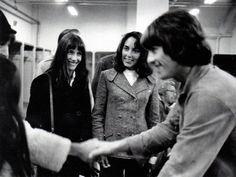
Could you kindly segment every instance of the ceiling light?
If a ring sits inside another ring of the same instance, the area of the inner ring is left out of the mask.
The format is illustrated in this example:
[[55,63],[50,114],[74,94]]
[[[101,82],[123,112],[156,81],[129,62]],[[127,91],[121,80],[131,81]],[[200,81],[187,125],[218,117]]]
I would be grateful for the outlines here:
[[72,16],[78,16],[78,13],[74,6],[70,6],[72,5],[68,6],[67,7],[67,8],[69,12]]
[[197,16],[199,14],[200,10],[196,8],[189,10],[189,13],[192,15]]
[[64,2],[68,2],[68,0],[55,0],[55,2],[64,3]]
[[212,4],[216,2],[218,0],[204,0],[204,4]]

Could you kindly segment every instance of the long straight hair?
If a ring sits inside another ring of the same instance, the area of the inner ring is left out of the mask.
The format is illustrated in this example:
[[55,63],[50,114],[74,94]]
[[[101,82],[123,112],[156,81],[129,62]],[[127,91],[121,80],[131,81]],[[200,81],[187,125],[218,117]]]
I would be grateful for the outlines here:
[[23,123],[23,119],[20,112],[18,105],[19,100],[20,96],[20,81],[19,74],[15,65],[10,61],[0,56],[0,170],[6,162],[11,166],[14,176],[21,177],[27,177],[31,176],[32,169],[31,168],[31,164],[29,156],[29,152],[26,138],[25,129]]
[[67,72],[67,67],[66,63],[68,51],[71,49],[75,49],[77,48],[82,54],[82,59],[78,65],[75,70],[76,74],[76,77],[78,77],[83,81],[87,78],[88,72],[86,68],[86,52],[84,43],[80,36],[77,35],[77,34],[69,33],[65,35],[64,35],[59,42],[54,58],[50,67],[46,72],[52,72],[53,77],[55,77],[57,85],[60,86],[65,85],[63,84],[69,80],[69,76]]

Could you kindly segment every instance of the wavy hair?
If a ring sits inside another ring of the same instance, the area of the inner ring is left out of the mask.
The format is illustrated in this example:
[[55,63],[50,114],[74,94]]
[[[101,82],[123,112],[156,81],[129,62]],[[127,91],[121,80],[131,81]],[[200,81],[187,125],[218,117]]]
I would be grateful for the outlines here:
[[135,48],[139,49],[141,54],[136,65],[136,71],[139,75],[141,77],[145,77],[151,74],[152,74],[152,70],[150,66],[148,65],[147,60],[148,53],[146,49],[140,44],[140,39],[142,35],[140,32],[132,31],[133,32],[126,33],[121,40],[116,51],[116,53],[114,59],[115,59],[114,68],[117,72],[123,72],[125,69],[125,67],[122,60],[122,52],[124,45],[128,38],[132,37],[136,39],[135,46]]
[[147,28],[142,38],[141,37],[141,42],[144,47],[149,50],[153,50],[153,46],[159,46],[163,47],[164,53],[170,56],[172,60],[173,60],[182,65],[188,66],[201,65],[205,65],[210,63],[212,54],[209,44],[206,42],[204,33],[202,29],[201,25],[197,19],[186,11],[184,10],[175,10],[173,11],[169,11],[153,21]]

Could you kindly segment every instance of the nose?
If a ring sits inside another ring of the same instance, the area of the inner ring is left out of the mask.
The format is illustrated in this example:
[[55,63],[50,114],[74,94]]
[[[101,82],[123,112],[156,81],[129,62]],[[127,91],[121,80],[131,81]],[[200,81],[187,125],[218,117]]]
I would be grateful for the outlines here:
[[80,57],[76,54],[73,54],[71,57],[72,60],[78,60],[79,58]]
[[129,58],[130,57],[132,56],[132,50],[128,50],[126,54]]

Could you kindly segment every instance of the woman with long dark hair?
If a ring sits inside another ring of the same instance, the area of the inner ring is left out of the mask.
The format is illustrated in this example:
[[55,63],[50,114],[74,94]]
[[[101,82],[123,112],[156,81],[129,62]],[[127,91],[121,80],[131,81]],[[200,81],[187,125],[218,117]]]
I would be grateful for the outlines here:
[[[121,139],[144,131],[154,126],[159,120],[159,106],[157,86],[155,79],[151,76],[152,71],[147,62],[147,52],[140,44],[141,33],[134,31],[124,35],[116,51],[114,68],[102,72],[101,74],[96,93],[96,101],[92,116],[93,128],[93,136],[101,140],[111,141]],[[138,163],[141,162],[147,162],[147,159],[138,159],[141,161],[137,161],[134,157],[126,153],[122,153],[108,158],[111,167],[102,169],[101,172],[101,177],[120,177],[124,175],[127,177],[134,177],[147,176],[147,169],[146,163]],[[107,166],[107,159],[103,158],[101,162],[102,166]]]
[[[49,77],[52,83],[54,115],[55,133],[69,139],[74,142],[81,142],[90,138],[91,138],[91,97],[89,89],[88,72],[86,68],[86,52],[84,43],[80,36],[70,33],[62,37],[58,45],[55,56],[50,68],[43,74],[34,79],[31,86],[31,92],[30,99],[27,111],[27,119],[33,127],[37,127],[51,132],[50,100],[49,87]],[[88,166],[81,161],[73,157],[69,157],[61,171],[53,176],[78,176],[79,174],[88,175]],[[39,169],[39,176],[52,175],[51,173],[43,169]]]
[[15,65],[8,59],[9,55],[8,46],[13,42],[16,31],[12,29],[2,11],[0,9],[0,177],[29,177],[33,175],[30,161],[33,163],[54,171],[59,171],[62,167],[66,160],[68,155],[76,156],[86,162],[88,161],[88,154],[96,145],[96,139],[90,140],[83,143],[72,143],[68,138],[64,138],[55,134],[39,129],[33,129],[27,121],[23,120],[19,106],[20,90],[21,86],[19,73]]

